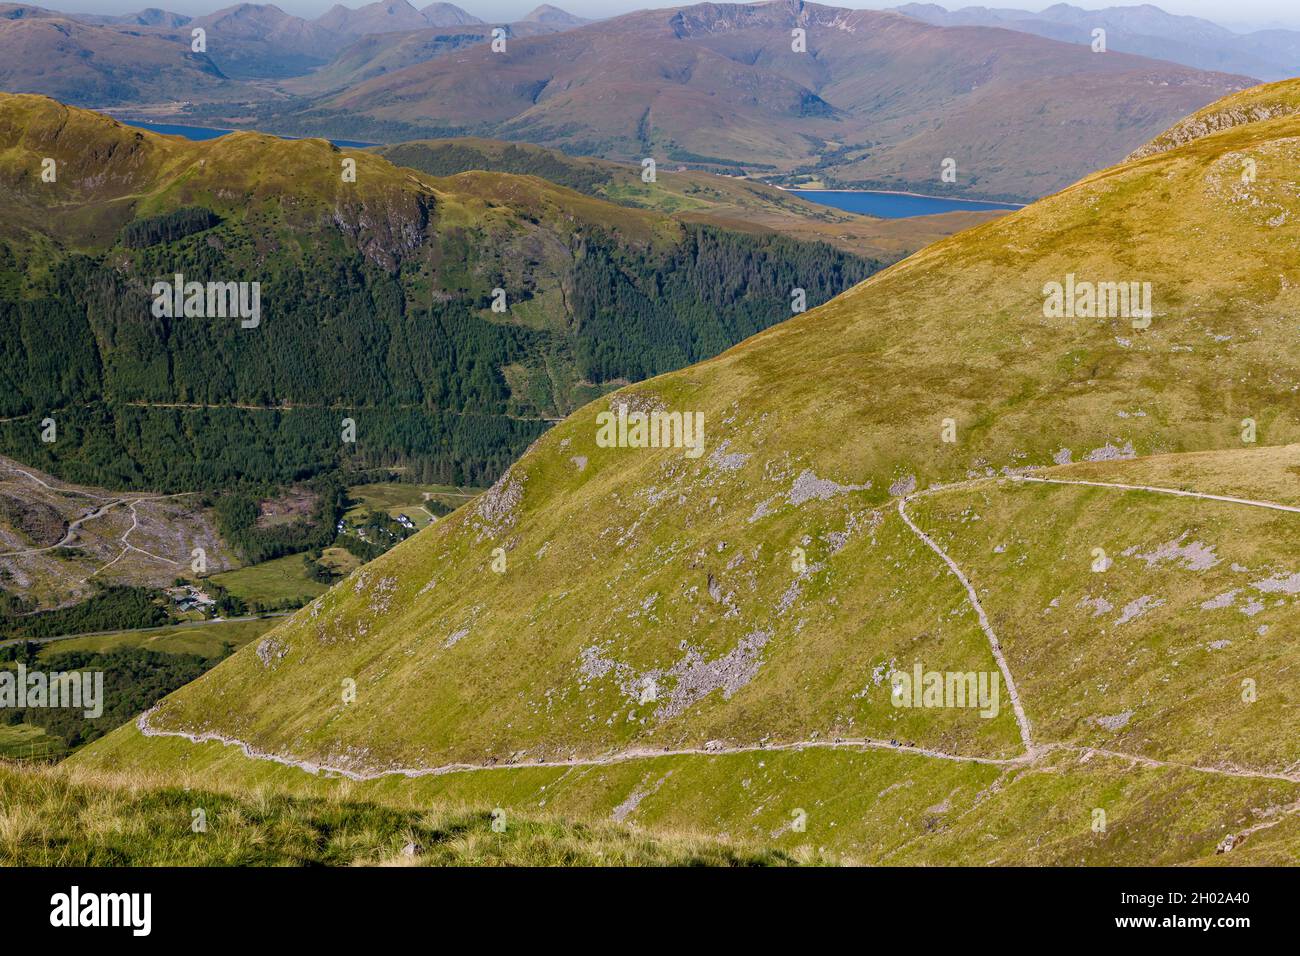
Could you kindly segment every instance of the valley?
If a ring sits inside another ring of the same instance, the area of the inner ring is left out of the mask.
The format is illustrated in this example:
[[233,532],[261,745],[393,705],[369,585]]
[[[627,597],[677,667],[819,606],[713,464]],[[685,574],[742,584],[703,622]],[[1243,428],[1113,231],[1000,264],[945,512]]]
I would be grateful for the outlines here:
[[[0,862],[40,877],[76,867],[582,867],[816,867],[968,868],[973,906],[1018,900],[1065,926],[1122,925],[1112,898],[1150,899],[1152,867],[1234,868],[1230,882],[1169,876],[1242,891],[1246,875],[1300,861],[1300,535],[1300,256],[1300,30],[1236,27],[1153,7],[857,10],[795,0],[639,9],[482,9],[386,0],[361,6],[74,12],[0,3]],[[372,937],[405,902],[350,896]],[[181,878],[157,891],[161,919],[176,920]],[[338,896],[299,885],[313,906]],[[983,870],[1034,867],[1028,879]]]
[[[1292,284],[1259,271],[1267,249],[1293,240],[1289,184],[1295,117],[1266,107],[1295,93],[1286,83],[1229,99],[1186,133],[1041,202],[935,244],[831,301],[703,363],[604,395],[549,431],[480,498],[380,558],[151,712],[77,755],[73,764],[195,776],[207,786],[244,787],[257,780],[306,794],[344,790],[394,802],[483,798],[511,808],[540,803],[579,816],[710,830],[791,849],[809,845],[860,863],[1272,863],[1294,855],[1300,779],[1290,724],[1297,706],[1291,621],[1298,568],[1290,525],[1300,518],[1300,432],[1287,410],[1298,374],[1289,342]],[[1066,272],[1105,275],[1116,235],[1154,289],[1154,318],[1049,316],[1045,289]],[[703,413],[708,447],[699,459],[673,449],[601,447],[596,416],[620,404]],[[1006,695],[991,716],[963,707],[891,705],[892,676],[913,670],[998,676]],[[1205,225],[1226,215],[1236,224],[1230,239]],[[1237,370],[1231,392],[1219,388],[1224,363]],[[1238,175],[1247,157],[1263,172],[1251,182]],[[1196,815],[1169,811],[1174,800],[1207,808]],[[356,684],[355,700],[338,696],[343,678]]]
[[[490,137],[626,162],[641,160],[789,185],[815,178],[833,188],[878,189],[1024,202],[1064,187],[1090,171],[1116,161],[1185,114],[1253,83],[1288,54],[1259,52],[1260,73],[1232,72],[1198,59],[1194,67],[1146,57],[1148,46],[1096,55],[1086,46],[1029,30],[928,22],[926,11],[851,10],[793,0],[737,5],[696,4],[587,22],[563,13],[534,11],[516,23],[496,25],[440,9],[426,14],[401,1],[349,15],[341,6],[311,22],[271,6],[243,4],[197,20],[151,25],[91,22],[38,7],[0,7],[0,53],[14,65],[0,75],[0,87],[167,123],[249,129],[354,142],[395,143],[433,137]],[[66,35],[80,44],[80,57],[32,56],[47,37]],[[204,52],[189,51],[194,29],[206,30]],[[1245,51],[1227,65],[1242,69],[1255,63]],[[137,77],[128,64],[135,57],[153,68]]]

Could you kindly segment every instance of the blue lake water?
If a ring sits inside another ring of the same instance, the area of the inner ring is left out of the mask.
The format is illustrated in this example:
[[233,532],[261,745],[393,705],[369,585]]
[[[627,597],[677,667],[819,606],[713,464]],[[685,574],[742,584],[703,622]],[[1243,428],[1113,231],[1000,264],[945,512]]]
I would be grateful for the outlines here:
[[[164,123],[154,123],[120,118],[119,121],[126,125],[166,135],[178,135],[193,141],[202,141],[214,139],[229,134],[232,130]],[[336,146],[347,148],[362,148],[377,144],[347,140],[329,140]],[[280,137],[287,139],[295,139],[300,137]]]
[[883,218],[901,218],[934,214],[953,211],[1012,210],[1023,208],[1021,204],[962,200],[894,192],[872,191],[809,190],[789,190],[794,194],[809,201],[856,213]]

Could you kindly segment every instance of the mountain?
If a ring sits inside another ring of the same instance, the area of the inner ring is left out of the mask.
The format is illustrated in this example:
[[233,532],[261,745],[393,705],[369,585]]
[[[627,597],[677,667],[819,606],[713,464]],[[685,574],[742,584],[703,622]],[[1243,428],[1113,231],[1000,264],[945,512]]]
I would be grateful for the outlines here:
[[[655,828],[687,826],[788,849],[808,846],[864,864],[1184,864],[1289,862],[1300,848],[1300,752],[1295,735],[1300,612],[1300,425],[1293,414],[1300,362],[1295,336],[1300,266],[1283,252],[1300,240],[1294,165],[1300,117],[1274,108],[1300,100],[1300,80],[1236,96],[1157,151],[1103,170],[1018,212],[940,241],[830,301],[702,363],[603,395],[549,431],[481,498],[398,546],[144,716],[73,758],[73,764],[186,776],[194,785],[257,786],[413,803],[473,800]],[[703,415],[695,440],[651,448],[635,415]],[[1118,283],[1150,283],[1149,309],[1118,298]]]
[[[285,82],[282,88],[298,96],[313,97],[335,93],[365,81],[440,57],[463,48],[491,42],[494,26],[468,24],[461,26],[441,27],[410,31],[373,33],[357,38],[343,49],[326,65],[312,72]],[[552,32],[557,28],[544,24],[520,23],[503,26],[509,39]]]
[[158,27],[169,29],[176,29],[190,23],[193,18],[189,16],[175,13],[157,8],[147,8],[135,13],[120,15],[106,15],[76,14],[74,18],[87,23]]
[[[490,481],[556,418],[613,387],[709,356],[790,314],[792,287],[804,288],[811,306],[873,272],[877,264],[821,244],[696,224],[587,197],[533,177],[476,172],[436,179],[362,151],[341,151],[322,140],[289,141],[245,132],[199,143],[144,132],[40,97],[2,95],[0,110],[0,453],[75,483],[176,492],[293,483],[315,475],[400,466],[413,478],[462,485]],[[245,283],[239,321],[225,298],[204,307],[206,318],[161,313],[155,285],[180,274],[198,283]],[[58,424],[58,441],[43,441],[39,423],[50,415]],[[41,180],[46,158],[55,161],[56,182]],[[342,440],[344,418],[353,421],[355,441]],[[53,335],[62,345],[55,353],[43,346]],[[355,183],[343,178],[355,161]]]
[[24,7],[16,17],[0,12],[0,88],[12,92],[35,92],[75,101],[83,105],[107,105],[129,100],[173,101],[182,98],[222,98],[232,95],[224,74],[207,54],[191,52],[188,43],[171,42],[153,35],[82,23],[53,12]]
[[355,37],[370,34],[418,30],[429,27],[481,23],[464,11],[450,4],[434,4],[422,11],[417,9],[405,0],[378,0],[353,10],[338,3],[314,21],[320,27],[336,34]]
[[[1250,83],[1245,79],[1114,53],[1095,55],[1089,49],[1004,30],[935,27],[901,15],[779,0],[765,4],[693,6],[629,14],[555,34],[513,40],[503,54],[479,45],[377,77],[318,101],[298,118],[302,127],[335,129],[335,135],[387,141],[449,135],[477,135],[536,143],[579,154],[638,161],[643,158],[778,176],[813,172],[831,184],[949,191],[996,198],[1030,197],[1052,191],[1129,152],[1186,113]],[[957,162],[957,182],[950,187],[939,178],[946,157]],[[793,29],[806,30],[808,53],[791,52]]]
[[56,17],[60,15],[43,8],[28,5],[12,4],[0,4],[0,20],[38,19]]
[[579,26],[591,22],[589,19],[575,16],[563,10],[548,4],[542,4],[521,18],[521,22],[534,23],[539,23],[566,28]]
[[437,2],[420,9],[419,13],[429,25],[440,27],[445,26],[476,25],[485,23],[454,4]]
[[940,26],[989,26],[1015,30],[1072,43],[1091,44],[1093,28],[1105,29],[1108,49],[1179,63],[1201,69],[1239,73],[1267,80],[1282,79],[1300,73],[1300,32],[1284,30],[1262,30],[1240,35],[1203,18],[1170,14],[1150,4],[1088,10],[1061,2],[1036,13],[1025,10],[970,7],[949,11],[938,5],[913,3],[893,8],[897,12]]
[[373,150],[398,165],[411,167],[439,177],[475,170],[534,175],[585,194],[632,207],[659,211],[680,220],[760,233],[771,231],[797,239],[827,242],[851,253],[892,261],[949,234],[1005,214],[999,210],[945,213],[905,219],[876,219],[813,203],[787,191],[760,182],[690,170],[658,171],[655,184],[643,183],[641,166],[573,156],[534,145],[469,138],[409,142],[378,147]]
[[298,75],[326,62],[347,44],[347,40],[314,23],[289,15],[274,5],[241,3],[195,19],[186,25],[186,30],[202,26],[207,32],[209,54],[226,75],[236,79],[285,77]]

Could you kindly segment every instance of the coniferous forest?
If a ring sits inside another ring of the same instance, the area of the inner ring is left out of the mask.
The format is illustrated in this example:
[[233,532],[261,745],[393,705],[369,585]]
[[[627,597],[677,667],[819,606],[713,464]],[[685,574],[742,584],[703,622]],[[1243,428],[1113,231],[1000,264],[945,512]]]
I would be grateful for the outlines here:
[[[488,484],[555,418],[622,381],[645,378],[706,358],[791,315],[791,289],[804,288],[811,308],[870,274],[877,265],[820,244],[691,225],[671,244],[632,243],[594,225],[568,238],[569,254],[523,263],[529,279],[513,280],[514,254],[471,226],[434,234],[448,267],[432,277],[408,265],[387,269],[331,236],[293,248],[268,241],[264,224],[187,207],[130,222],[105,254],[58,254],[0,243],[0,420],[0,452],[74,482],[124,489],[197,490],[228,488],[233,482],[286,483],[345,468],[403,466],[416,481]],[[257,328],[242,329],[237,318],[156,317],[151,287],[180,273],[186,281],[259,282],[262,314]],[[494,286],[514,299],[504,315],[491,310]],[[355,441],[344,441],[345,418],[354,423]]]

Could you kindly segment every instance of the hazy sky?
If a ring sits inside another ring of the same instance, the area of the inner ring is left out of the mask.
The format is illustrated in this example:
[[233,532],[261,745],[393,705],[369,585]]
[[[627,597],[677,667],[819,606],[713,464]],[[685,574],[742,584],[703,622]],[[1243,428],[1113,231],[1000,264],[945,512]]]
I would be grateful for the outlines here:
[[[1300,29],[1300,3],[1295,0],[1159,0],[1156,5],[1169,12],[1203,17],[1235,29],[1251,29],[1273,25]],[[234,4],[240,0],[29,0],[39,6],[72,12],[123,13],[153,6],[188,14],[201,14]],[[554,5],[580,16],[605,17],[638,9],[684,5],[665,2],[637,2],[633,0],[555,0]],[[456,4],[480,18],[505,22],[516,19],[538,5],[538,0],[467,0]],[[1051,5],[1050,0],[939,0],[940,5],[952,10],[969,5],[1039,10]],[[319,15],[338,0],[265,0],[293,14],[310,18]],[[854,8],[885,8],[899,5],[908,0],[823,0],[830,5]],[[1132,4],[1115,3],[1104,0],[1074,0],[1074,5],[1089,9]],[[345,0],[345,6],[360,7],[366,0]],[[425,6],[432,0],[410,0],[417,8]]]

